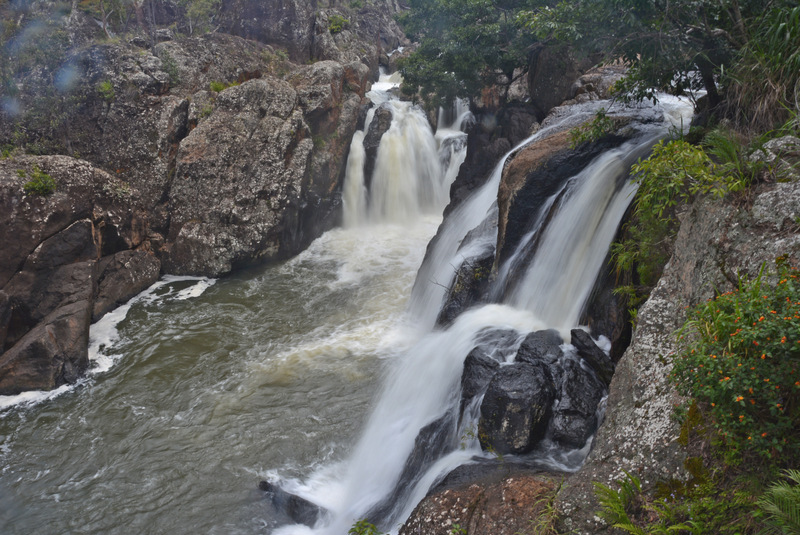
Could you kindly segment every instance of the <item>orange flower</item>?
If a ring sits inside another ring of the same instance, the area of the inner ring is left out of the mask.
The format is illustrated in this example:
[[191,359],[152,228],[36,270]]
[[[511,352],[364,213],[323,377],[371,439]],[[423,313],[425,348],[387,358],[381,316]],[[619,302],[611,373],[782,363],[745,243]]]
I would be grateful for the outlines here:
[[743,396],[738,396],[735,401],[738,402],[743,400],[744,399]]

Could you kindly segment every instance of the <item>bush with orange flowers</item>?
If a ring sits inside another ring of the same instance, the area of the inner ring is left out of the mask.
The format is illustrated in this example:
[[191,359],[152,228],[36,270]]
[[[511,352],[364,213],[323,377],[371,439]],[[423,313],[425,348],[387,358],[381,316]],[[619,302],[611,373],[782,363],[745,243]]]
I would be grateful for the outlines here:
[[772,465],[787,465],[800,456],[800,427],[797,423],[800,414],[800,272],[780,258],[773,272],[769,273],[763,268],[755,280],[740,279],[738,289],[723,294],[690,310],[687,322],[678,334],[682,349],[675,357],[672,377],[679,392],[694,399],[708,410],[714,424],[727,443],[743,453],[749,451],[757,453]]

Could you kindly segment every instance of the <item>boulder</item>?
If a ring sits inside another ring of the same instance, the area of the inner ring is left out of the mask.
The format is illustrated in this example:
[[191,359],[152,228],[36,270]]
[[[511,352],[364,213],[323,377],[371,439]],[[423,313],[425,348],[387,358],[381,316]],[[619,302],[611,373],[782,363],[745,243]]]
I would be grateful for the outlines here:
[[464,363],[461,379],[461,397],[460,410],[462,414],[465,408],[473,398],[483,393],[489,384],[500,365],[497,361],[490,356],[483,348],[475,347],[467,356]]
[[582,448],[595,432],[598,422],[598,405],[606,391],[606,387],[596,376],[593,371],[583,368],[577,360],[569,358],[562,363],[563,373],[558,396],[558,402],[554,406],[552,419],[549,424],[548,435],[555,441],[569,448]]
[[549,365],[553,365],[561,359],[563,352],[560,346],[565,342],[557,331],[553,329],[532,332],[524,339],[515,357],[515,362],[527,362],[533,364],[545,363]]
[[303,498],[282,489],[276,484],[265,481],[259,482],[259,489],[264,491],[277,511],[285,515],[294,522],[311,527],[312,528],[324,511],[321,507]]
[[544,436],[553,401],[555,397],[555,387],[550,373],[545,366],[522,362],[501,367],[491,380],[481,405],[481,414],[478,433],[482,448],[501,455],[510,453],[519,454],[526,453],[532,450]]
[[589,334],[581,329],[573,329],[571,332],[571,344],[576,347],[579,356],[583,358],[590,368],[596,373],[598,378],[606,385],[610,384],[612,378],[615,370],[615,366],[609,355],[599,348]]
[[[147,217],[132,198],[130,190],[116,178],[95,168],[86,162],[63,156],[19,157],[0,161],[0,228],[8,254],[0,257],[0,271],[4,279],[0,284],[0,379],[2,394],[14,394],[31,389],[50,389],[76,381],[88,366],[88,331],[98,289],[98,260],[105,251],[111,252],[136,246],[147,250],[149,233]],[[45,196],[24,193],[24,184],[34,172],[48,173],[56,184],[56,192]],[[157,266],[144,282],[136,280],[142,274],[134,270],[129,277],[131,285],[148,283],[159,273]],[[132,290],[107,286],[111,293]]]
[[390,128],[393,118],[391,107],[388,103],[384,103],[375,110],[373,118],[365,135],[363,141],[365,152],[364,173],[365,183],[369,188],[374,170],[377,157],[378,147],[383,136]]

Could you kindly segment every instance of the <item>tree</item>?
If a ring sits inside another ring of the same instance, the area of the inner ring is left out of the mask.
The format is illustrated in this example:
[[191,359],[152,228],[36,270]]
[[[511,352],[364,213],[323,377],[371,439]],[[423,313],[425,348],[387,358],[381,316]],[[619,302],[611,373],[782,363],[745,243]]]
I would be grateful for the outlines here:
[[483,87],[497,83],[510,85],[515,70],[526,65],[528,48],[536,38],[516,21],[521,10],[531,9],[540,3],[533,0],[408,0],[410,10],[399,18],[409,36],[420,42],[419,48],[401,64],[400,70],[406,82],[406,88],[412,92],[420,91],[431,98],[431,104],[448,103],[459,97],[469,97],[477,95]]
[[761,0],[574,0],[568,4],[564,2],[549,6],[541,6],[522,14],[520,19],[529,30],[545,41],[571,40],[583,49],[602,52],[608,60],[620,59],[630,67],[630,72],[622,88],[635,99],[653,98],[653,90],[665,90],[678,94],[687,89],[706,89],[712,108],[722,101],[718,85],[720,75],[731,68],[750,39],[750,32],[763,13],[773,7],[788,6],[792,2],[785,0],[773,0],[766,7]]

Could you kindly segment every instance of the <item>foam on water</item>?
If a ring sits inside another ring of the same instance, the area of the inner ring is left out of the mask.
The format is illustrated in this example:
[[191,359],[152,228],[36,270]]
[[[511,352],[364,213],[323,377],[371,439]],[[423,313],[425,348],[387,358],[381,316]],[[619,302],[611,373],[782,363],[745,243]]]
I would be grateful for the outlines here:
[[[117,327],[126,317],[131,307],[137,303],[170,299],[185,300],[198,297],[215,283],[216,279],[193,277],[165,276],[129,301],[108,313],[96,323],[90,326],[88,351],[90,366],[87,374],[91,376],[109,371],[122,356],[113,352],[113,347],[120,337]],[[32,405],[53,399],[85,383],[86,378],[72,385],[64,385],[52,391],[29,391],[13,396],[0,396],[0,411],[17,406]],[[187,281],[197,281],[192,285],[181,290],[171,289],[165,293],[158,293],[160,289],[175,283],[181,283]]]

